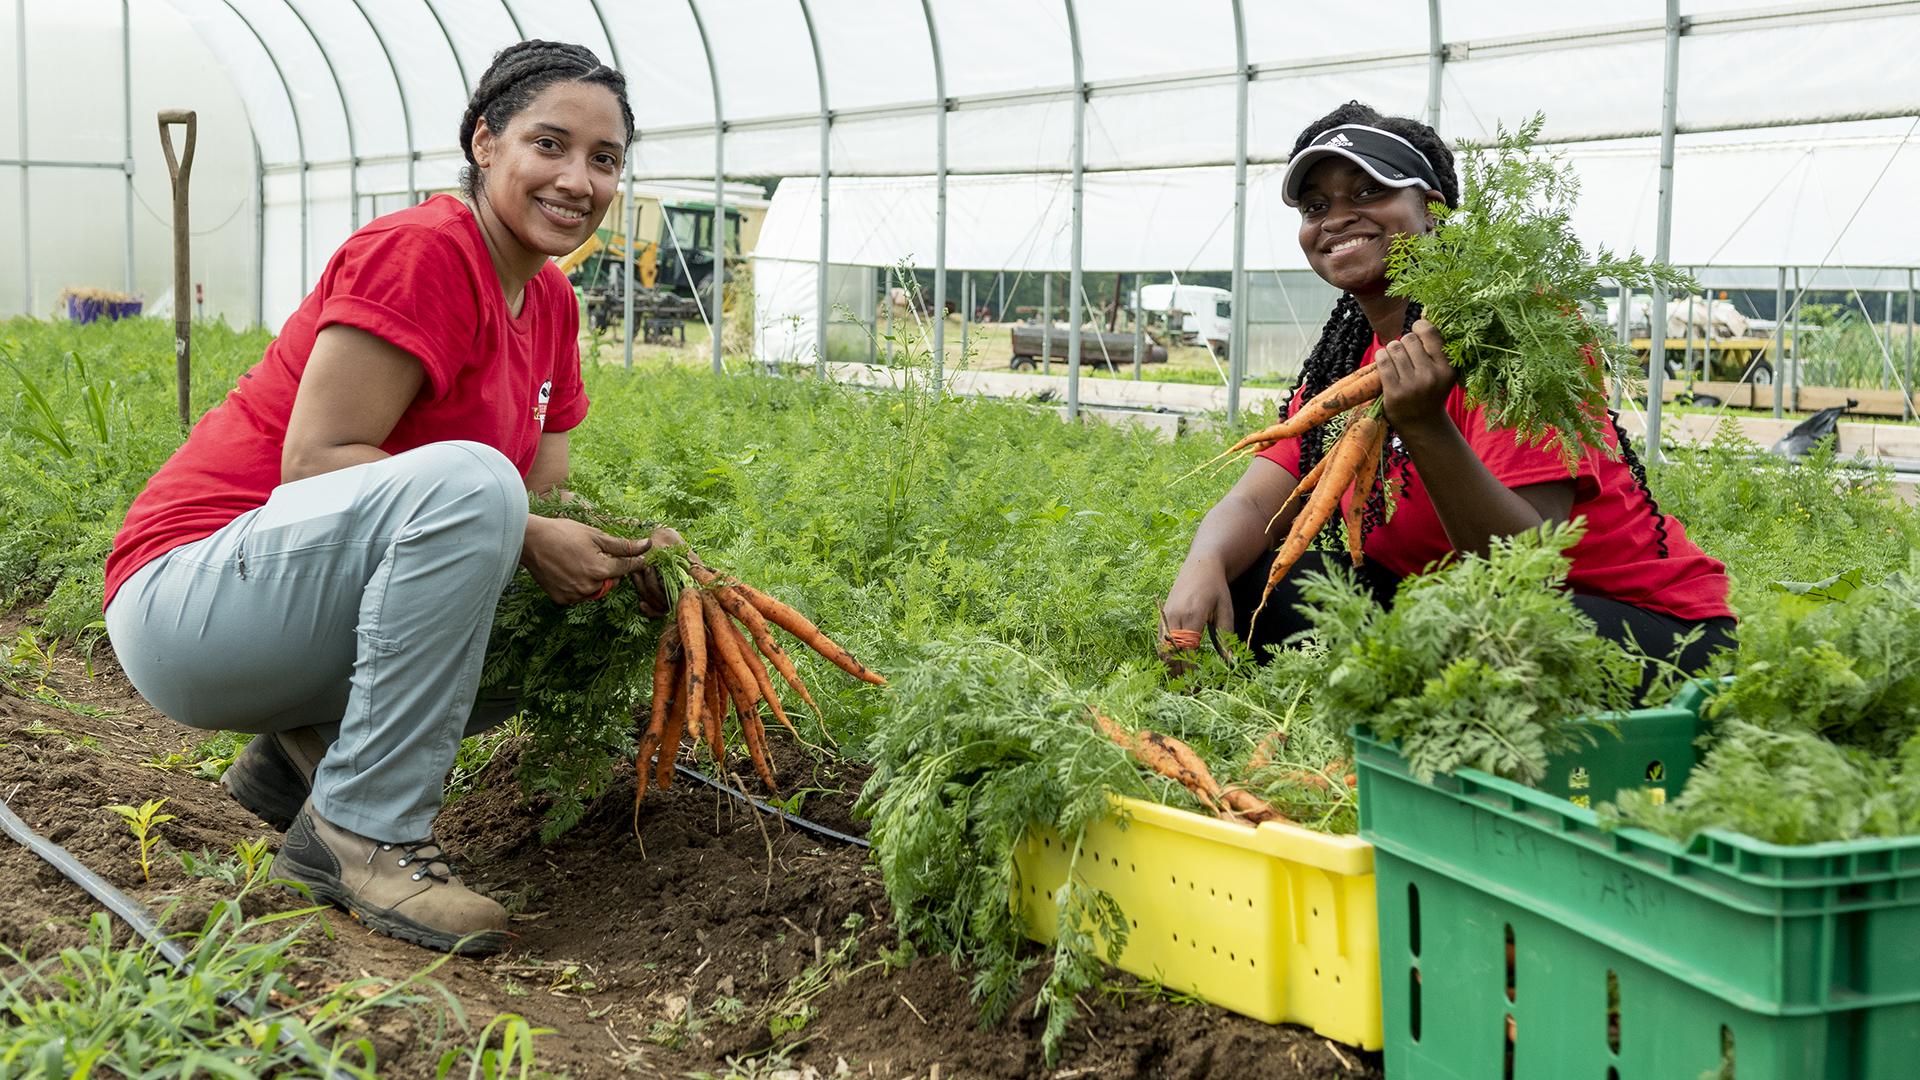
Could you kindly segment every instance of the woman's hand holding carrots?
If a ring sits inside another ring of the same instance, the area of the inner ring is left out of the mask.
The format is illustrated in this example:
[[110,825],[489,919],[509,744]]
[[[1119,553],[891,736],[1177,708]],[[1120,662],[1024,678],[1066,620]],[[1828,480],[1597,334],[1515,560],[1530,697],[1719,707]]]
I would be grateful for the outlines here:
[[[1259,451],[1285,438],[1297,438],[1344,414],[1352,417],[1339,436],[1324,447],[1320,461],[1299,481],[1268,525],[1271,530],[1296,504],[1300,506],[1274,559],[1261,602],[1250,621],[1256,621],[1275,585],[1289,572],[1346,498],[1344,520],[1350,556],[1356,568],[1364,561],[1362,509],[1379,481],[1380,465],[1389,427],[1412,443],[1441,424],[1451,424],[1444,407],[1457,378],[1436,326],[1420,318],[1406,335],[1381,347],[1374,360],[1331,385],[1278,424],[1245,436],[1213,460]],[[1193,588],[1184,596],[1178,583],[1168,610],[1191,619]]]
[[1161,611],[1160,656],[1178,674],[1186,669],[1177,654],[1199,647],[1202,635],[1209,625],[1223,632],[1234,630],[1234,614],[1231,594],[1224,568],[1217,561],[1190,559],[1181,569]]
[[[647,570],[641,557],[649,549],[649,541],[621,538],[575,520],[530,515],[523,541],[521,561],[542,589],[557,603],[574,604],[590,600],[602,592],[605,582]],[[657,593],[664,609],[664,592]]]
[[1390,425],[1405,437],[1416,437],[1421,430],[1435,423],[1449,423],[1444,411],[1448,396],[1456,381],[1456,371],[1446,357],[1443,340],[1433,324],[1424,319],[1417,320],[1408,333],[1379,349],[1374,364],[1381,372],[1381,406]]

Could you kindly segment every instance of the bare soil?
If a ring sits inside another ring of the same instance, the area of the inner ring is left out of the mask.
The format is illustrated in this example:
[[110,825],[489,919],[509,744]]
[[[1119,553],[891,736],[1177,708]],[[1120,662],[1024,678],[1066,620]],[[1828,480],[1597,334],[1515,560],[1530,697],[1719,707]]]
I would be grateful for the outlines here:
[[[1091,998],[1057,1066],[1043,1063],[1028,1001],[1005,1026],[981,1030],[967,978],[941,958],[922,956],[901,967],[882,958],[898,946],[878,869],[862,849],[804,832],[685,778],[645,800],[632,833],[631,778],[592,808],[585,822],[550,845],[538,841],[539,809],[525,805],[511,776],[514,754],[510,745],[440,817],[437,831],[470,883],[510,906],[517,941],[499,957],[449,960],[430,976],[461,1002],[470,1032],[505,1010],[555,1031],[537,1042],[542,1066],[573,1077],[634,1076],[898,1077],[1319,1078],[1381,1076],[1378,1058],[1294,1027],[1262,1024],[1216,1008],[1174,1002],[1116,973],[1111,991]],[[0,795],[32,828],[156,910],[178,897],[174,925],[196,924],[228,887],[186,875],[177,859],[157,853],[151,882],[142,881],[133,836],[105,806],[166,798],[162,851],[228,853],[236,841],[274,833],[230,799],[216,781],[154,764],[206,735],[175,725],[140,700],[103,646],[94,653],[91,676],[78,658],[61,658],[45,681],[49,689],[95,716],[0,691]],[[19,845],[0,841],[0,943],[41,957],[81,940],[95,901]],[[298,981],[309,988],[366,975],[398,981],[421,971],[436,955],[370,932],[336,910],[308,934]],[[849,812],[866,770],[850,762],[812,759],[773,732],[782,785],[815,787],[801,812],[844,832],[865,831]],[[384,1077],[432,1076],[441,1052],[473,1036],[439,1031],[444,1017],[394,1009],[369,1029]],[[299,897],[275,889],[249,898],[249,914],[299,906]],[[21,623],[6,619],[0,628],[10,640]]]

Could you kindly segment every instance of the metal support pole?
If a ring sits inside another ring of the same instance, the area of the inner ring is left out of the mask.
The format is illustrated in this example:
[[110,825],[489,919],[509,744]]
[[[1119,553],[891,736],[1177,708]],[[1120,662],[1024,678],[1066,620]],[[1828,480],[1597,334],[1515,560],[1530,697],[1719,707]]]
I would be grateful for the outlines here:
[[1006,295],[1004,271],[996,273],[997,303],[995,309],[995,321],[1005,322]]
[[124,280],[123,291],[132,296],[135,290],[135,274],[134,161],[133,124],[131,114],[130,45],[130,0],[122,0],[122,84],[123,94],[124,150],[123,170],[124,178],[123,202],[125,233]]
[[948,147],[947,118],[949,103],[947,98],[943,57],[931,0],[920,0],[928,33],[935,78],[936,105],[936,197],[933,335],[933,379],[936,385],[944,385],[945,279],[946,264]]
[[[880,332],[881,300],[885,294],[885,281],[876,273],[869,281],[869,298],[873,303],[871,319],[871,331],[869,336],[868,364],[877,364]],[[880,298],[874,295],[874,283],[877,279],[880,283]]]
[[1246,180],[1248,149],[1248,109],[1249,77],[1243,0],[1233,0],[1236,59],[1236,126],[1231,284],[1231,323],[1229,347],[1227,412],[1229,425],[1238,424],[1241,389],[1247,367],[1248,284],[1245,268],[1246,209]]
[[1144,338],[1143,310],[1141,304],[1141,275],[1137,273],[1134,275],[1133,316],[1133,377],[1136,382],[1141,380],[1145,345]]
[[251,140],[255,170],[255,239],[254,266],[255,298],[253,325],[257,327],[265,325],[264,289],[265,245],[264,170],[264,165],[258,140],[256,135]]
[[348,142],[349,202],[351,227],[356,231],[360,225],[358,171],[360,164],[354,114],[345,97],[343,84],[338,75],[330,53],[318,35],[314,33],[306,18],[297,5],[287,2],[286,7],[299,23],[321,56],[325,67],[335,88]]
[[27,34],[25,0],[16,0],[17,37],[16,46],[17,78],[17,115],[20,168],[19,185],[21,261],[23,275],[22,313],[29,316],[35,314],[32,261],[30,188],[28,122]]
[[1884,328],[1884,339],[1886,352],[1891,355],[1893,347],[1893,303],[1894,299],[1893,290],[1888,290],[1885,295]]
[[725,323],[724,294],[726,275],[725,253],[726,211],[724,184],[724,146],[723,141],[724,123],[716,119],[715,142],[715,206],[712,225],[712,268],[711,325],[713,370],[716,375],[724,372],[723,354]]
[[637,241],[639,211],[634,195],[634,174],[629,160],[625,182],[624,219],[625,248],[622,259],[623,281],[623,369],[631,370],[633,363],[635,328],[635,291],[634,257]]
[[895,354],[894,331],[894,305],[892,300],[893,278],[893,271],[889,271],[886,282],[881,291],[881,298],[885,306],[886,314],[886,362],[890,367],[894,362]]
[[[1679,0],[1666,0],[1665,55],[1662,100],[1659,197],[1655,255],[1656,262],[1669,261],[1673,203],[1673,174],[1680,31]],[[1655,463],[1661,460],[1660,439],[1665,356],[1666,298],[1664,291],[1657,288],[1653,290],[1649,326],[1651,336],[1646,427],[1646,459]]]
[[1051,305],[1051,273],[1042,275],[1043,287],[1043,294],[1041,310],[1042,340],[1042,373],[1050,375],[1052,310]]
[[[1624,283],[1619,286],[1616,333],[1622,354],[1630,357],[1631,289]],[[1625,395],[1625,375],[1617,369],[1614,376],[1609,405],[1611,409],[1618,410]]]
[[[1703,333],[1699,367],[1699,378],[1703,381],[1712,379],[1713,315],[1712,311],[1713,301],[1712,290],[1706,287],[1703,280],[1702,297]],[[1689,335],[1691,340],[1693,325],[1693,319],[1689,317]],[[1696,279],[1704,277],[1703,271],[1696,267]]]
[[1440,124],[1442,76],[1445,59],[1445,49],[1441,25],[1441,0],[1428,0],[1429,36],[1428,93],[1426,111],[1428,125],[1437,132]]
[[[159,133],[171,180],[174,247],[174,349],[176,358],[177,400],[180,421],[184,429],[191,424],[190,394],[191,348],[189,185],[197,134],[197,114],[190,110],[162,110],[158,115]],[[171,131],[173,124],[185,125],[185,139],[183,151],[176,157]]]
[[1915,417],[1913,395],[1914,382],[1915,328],[1915,272],[1910,267],[1908,274],[1907,301],[1906,305],[1905,374],[1903,389],[1903,418],[1912,421]]
[[[405,88],[398,74],[398,70],[385,38],[378,25],[367,13],[363,0],[353,0],[353,5],[372,34],[389,70],[400,104],[400,112],[407,149],[407,181],[410,206],[419,203],[416,169],[419,154],[412,129],[410,109]],[[617,54],[614,65],[619,66]]]
[[[311,166],[305,147],[303,129],[297,104],[276,53],[268,47],[263,37],[232,0],[221,0],[230,12],[250,33],[274,70],[286,98],[296,142],[296,153],[300,162],[299,169],[300,206],[299,211],[299,245],[300,291],[304,297],[309,285],[310,204],[309,173]],[[264,166],[260,164],[256,139],[256,164],[262,175],[261,188],[264,192]],[[260,261],[261,289],[264,294],[264,258]],[[262,227],[264,232],[264,194],[261,195]],[[260,300],[262,315],[260,321],[264,322],[264,295]]]
[[1802,352],[1802,339],[1800,323],[1801,301],[1802,292],[1801,285],[1800,268],[1796,266],[1793,270],[1793,288],[1794,298],[1792,304],[1791,350],[1792,354],[1789,376],[1791,380],[1789,388],[1791,410],[1799,412],[1801,358]]
[[816,71],[819,105],[819,243],[816,292],[816,336],[817,372],[823,380],[827,375],[827,337],[829,322],[829,198],[831,153],[830,148],[831,116],[823,56],[808,0],[798,0],[808,32]]
[[720,80],[714,55],[697,0],[687,0],[702,45],[709,74],[714,108],[714,180],[715,202],[712,225],[712,275],[713,291],[708,309],[711,340],[713,374],[718,375],[724,372],[722,355],[724,330],[724,281],[725,277],[724,244],[726,217],[724,182],[724,141],[725,125]]
[[1079,418],[1079,384],[1081,357],[1081,339],[1083,276],[1083,215],[1084,149],[1086,88],[1074,0],[1064,0],[1068,24],[1074,84],[1071,160],[1070,277],[1066,307],[1069,314],[1067,416],[1071,421]]
[[1776,302],[1776,312],[1773,351],[1773,376],[1772,380],[1773,416],[1778,420],[1783,414],[1782,380],[1785,374],[1785,361],[1786,293],[1787,269],[1783,266],[1777,269]]
[[961,346],[962,350],[961,363],[966,365],[970,342],[970,325],[972,310],[972,274],[963,272],[961,279]]

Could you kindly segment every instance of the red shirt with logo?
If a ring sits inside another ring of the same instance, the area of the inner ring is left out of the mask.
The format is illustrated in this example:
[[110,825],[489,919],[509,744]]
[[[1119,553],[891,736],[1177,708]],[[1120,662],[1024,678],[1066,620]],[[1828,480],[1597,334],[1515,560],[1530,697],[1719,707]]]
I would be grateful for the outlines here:
[[211,535],[242,514],[263,505],[281,480],[282,447],[299,381],[320,330],[336,324],[364,329],[413,355],[423,366],[427,381],[380,448],[392,455],[438,441],[471,440],[497,448],[526,476],[533,463],[541,434],[571,430],[589,409],[580,371],[578,307],[571,286],[559,268],[549,263],[527,285],[519,317],[511,316],[478,224],[466,205],[452,196],[437,196],[420,205],[380,217],[349,237],[330,261],[319,281],[254,367],[242,375],[226,400],[201,417],[189,437],[134,500],[106,563],[105,597],[109,603],[120,585],[143,565],[172,549]]
[[[1575,490],[1571,516],[1586,519],[1586,532],[1570,552],[1569,588],[1578,593],[1608,598],[1689,621],[1731,615],[1724,566],[1688,539],[1680,522],[1669,514],[1657,517],[1665,533],[1667,557],[1660,557],[1657,518],[1624,461],[1587,447],[1572,478],[1553,444],[1528,446],[1517,441],[1511,429],[1489,429],[1483,408],[1467,408],[1462,387],[1452,387],[1445,410],[1492,475],[1509,488],[1573,479]],[[1398,486],[1399,467],[1392,468],[1396,496],[1390,521],[1367,532],[1364,557],[1402,578],[1421,571],[1454,550],[1417,468],[1408,462],[1404,489]],[[1300,440],[1289,438],[1260,453],[1298,477],[1301,457]],[[1381,342],[1373,340],[1361,363],[1373,363]],[[1290,416],[1304,404],[1297,392],[1287,408]],[[1605,431],[1607,447],[1618,447],[1614,432]]]

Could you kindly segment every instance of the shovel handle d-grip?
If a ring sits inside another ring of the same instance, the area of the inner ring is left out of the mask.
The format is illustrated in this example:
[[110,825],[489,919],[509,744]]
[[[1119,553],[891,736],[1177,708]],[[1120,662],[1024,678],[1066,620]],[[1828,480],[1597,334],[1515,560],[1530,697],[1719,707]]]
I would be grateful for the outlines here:
[[[191,313],[188,284],[190,280],[188,186],[197,135],[197,116],[193,110],[168,109],[157,114],[160,138],[170,177],[173,201],[175,349],[178,411],[183,427],[190,425]],[[176,158],[171,129],[176,124],[186,127],[183,152]]]
[[[169,109],[158,112],[159,133],[170,176],[177,191],[187,181],[194,155],[197,136],[197,113],[192,110]],[[183,152],[176,158],[171,129],[172,125],[184,125],[186,129]]]

